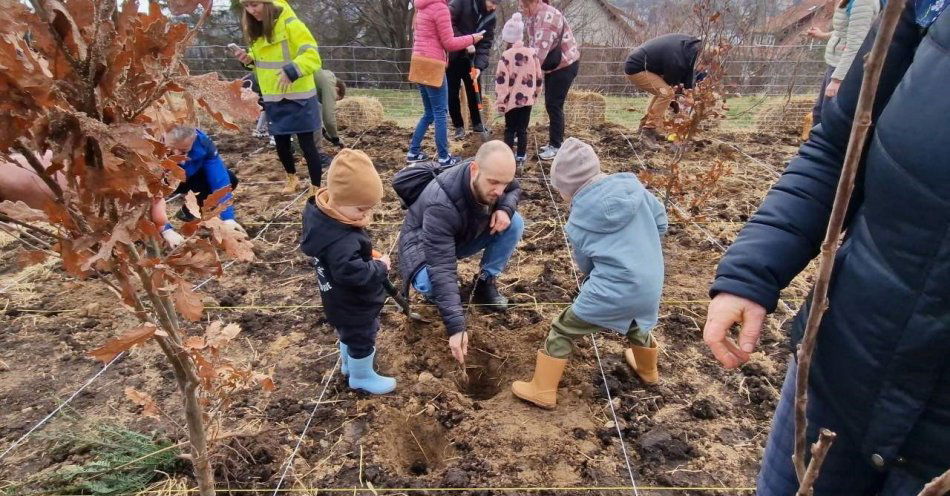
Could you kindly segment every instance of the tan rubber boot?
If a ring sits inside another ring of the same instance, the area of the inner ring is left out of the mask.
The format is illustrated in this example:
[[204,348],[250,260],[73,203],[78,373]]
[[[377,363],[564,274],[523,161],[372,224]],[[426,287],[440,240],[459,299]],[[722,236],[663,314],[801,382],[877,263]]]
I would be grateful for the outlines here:
[[298,188],[299,184],[299,180],[295,174],[287,174],[285,186],[281,192],[287,194],[295,193]]
[[557,389],[563,373],[567,360],[551,357],[540,350],[537,353],[535,374],[530,382],[516,381],[512,384],[511,389],[514,395],[524,400],[546,409],[555,409],[557,400]]
[[628,364],[636,373],[645,384],[654,384],[659,381],[659,377],[657,365],[659,348],[656,340],[651,335],[651,347],[647,348],[645,347],[635,346],[625,349],[624,355]]

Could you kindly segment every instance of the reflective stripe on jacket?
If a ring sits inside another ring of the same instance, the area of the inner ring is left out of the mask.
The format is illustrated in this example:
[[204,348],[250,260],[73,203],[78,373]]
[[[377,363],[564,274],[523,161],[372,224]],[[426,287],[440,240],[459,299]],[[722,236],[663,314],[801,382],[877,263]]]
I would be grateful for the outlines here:
[[[281,0],[275,0],[275,6],[280,7],[282,11],[275,23],[271,40],[261,37],[253,41],[250,49],[255,71],[264,102],[276,102],[284,99],[295,100],[303,100],[316,96],[316,86],[312,77],[313,73],[321,68],[321,60],[317,47],[317,43],[304,23],[298,19],[290,6]],[[278,84],[281,72],[284,71],[293,83],[286,91],[281,91]]]

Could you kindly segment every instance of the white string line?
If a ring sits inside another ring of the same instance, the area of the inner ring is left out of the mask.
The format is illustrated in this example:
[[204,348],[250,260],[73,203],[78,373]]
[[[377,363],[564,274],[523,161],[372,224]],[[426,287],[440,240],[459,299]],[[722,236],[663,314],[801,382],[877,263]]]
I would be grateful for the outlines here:
[[327,375],[327,378],[324,384],[323,389],[317,400],[311,413],[291,454],[285,462],[281,477],[275,487],[273,495],[276,496],[280,491],[281,486],[289,471],[298,452],[304,438],[312,422],[314,417],[322,402],[329,384],[339,367],[342,357],[338,355],[337,359],[332,368]]
[[126,352],[122,352],[117,355],[94,375],[91,377],[78,389],[44,418],[30,429],[6,449],[0,456],[0,460],[26,440],[30,435],[51,419],[64,408],[74,399],[87,387],[108,369],[111,365],[119,360]]
[[[638,490],[618,418],[615,410],[598,347],[594,334],[589,334],[588,337],[592,343],[611,413],[618,436],[622,452],[633,490],[634,496],[639,496]],[[538,167],[552,202],[562,235],[572,270],[578,289],[580,289],[581,285],[573,255],[571,251],[571,246],[566,233],[564,221],[544,169],[544,161],[538,161]],[[535,147],[537,152],[537,139],[532,132],[535,142]]]
[[[94,375],[90,378],[77,390],[68,397],[66,401],[61,404],[49,414],[32,427],[31,429],[0,455],[0,460],[18,446],[31,434],[50,421],[53,417],[73,400],[86,388],[107,370],[122,357],[127,353],[123,350]],[[274,220],[278,218],[304,195],[310,190],[306,188],[278,212],[272,219],[252,240],[256,240],[260,238]],[[193,290],[197,290],[214,278],[213,276],[193,287]],[[235,263],[234,259],[222,266],[222,271]]]

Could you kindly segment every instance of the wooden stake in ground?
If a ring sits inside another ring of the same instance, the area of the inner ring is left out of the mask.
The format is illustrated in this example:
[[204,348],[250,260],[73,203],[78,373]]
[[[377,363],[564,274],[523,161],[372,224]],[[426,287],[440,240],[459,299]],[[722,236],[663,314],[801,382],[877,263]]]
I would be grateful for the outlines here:
[[824,240],[821,249],[819,273],[803,339],[798,352],[798,366],[796,380],[795,413],[795,442],[793,460],[800,486],[798,495],[803,496],[812,494],[824,457],[834,439],[834,434],[824,429],[812,449],[813,456],[807,466],[805,460],[807,421],[806,417],[807,389],[812,358],[816,345],[817,334],[823,316],[828,306],[827,295],[835,258],[846,214],[854,187],[854,182],[872,121],[872,110],[887,52],[905,3],[893,0],[885,7],[874,44],[865,62],[863,79],[843,166]]

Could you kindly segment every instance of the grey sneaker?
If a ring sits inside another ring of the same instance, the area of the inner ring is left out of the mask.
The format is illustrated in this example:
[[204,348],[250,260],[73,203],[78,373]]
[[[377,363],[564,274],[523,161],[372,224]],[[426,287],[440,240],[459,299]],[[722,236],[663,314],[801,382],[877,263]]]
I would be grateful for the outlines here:
[[539,159],[546,161],[550,161],[554,159],[559,151],[559,147],[554,147],[549,145],[539,153]]
[[429,156],[423,152],[421,152],[416,154],[410,153],[407,154],[407,163],[414,163],[421,162],[429,160]]
[[445,167],[450,167],[456,165],[461,162],[460,158],[456,156],[449,155],[448,157],[438,159],[439,165]]
[[456,140],[461,140],[465,139],[465,135],[466,135],[464,128],[465,127],[456,127],[454,132],[453,139]]

